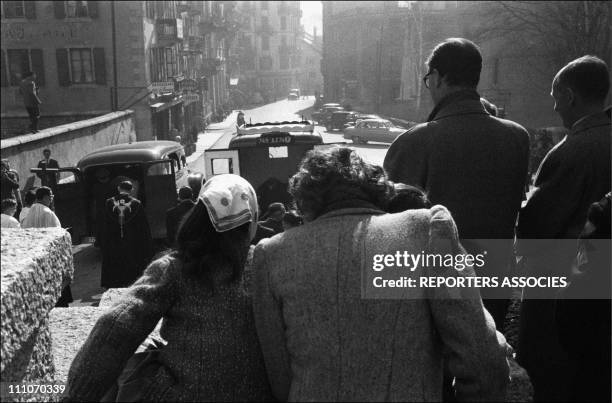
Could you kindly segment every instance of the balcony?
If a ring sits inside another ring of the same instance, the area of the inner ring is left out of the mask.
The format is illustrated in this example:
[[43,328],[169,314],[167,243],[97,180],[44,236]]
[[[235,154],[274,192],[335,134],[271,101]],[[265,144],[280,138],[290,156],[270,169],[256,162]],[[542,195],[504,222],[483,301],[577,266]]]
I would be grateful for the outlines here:
[[183,41],[183,19],[158,19],[156,22],[156,27],[157,41],[161,44],[165,45],[169,45]]

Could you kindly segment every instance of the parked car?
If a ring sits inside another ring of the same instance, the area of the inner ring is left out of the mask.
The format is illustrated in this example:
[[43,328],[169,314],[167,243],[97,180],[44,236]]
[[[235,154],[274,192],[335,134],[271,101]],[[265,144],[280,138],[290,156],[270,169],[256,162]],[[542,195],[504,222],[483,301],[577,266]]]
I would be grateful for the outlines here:
[[332,112],[341,111],[345,109],[335,102],[334,104],[324,104],[321,109],[317,112],[312,113],[311,118],[315,123],[325,125],[327,121],[331,116]]
[[288,96],[288,100],[298,100],[299,98],[299,90],[291,90]]
[[370,141],[390,143],[394,141],[398,136],[406,131],[405,129],[395,127],[389,120],[377,118],[379,119],[364,119],[357,122],[355,126],[349,127],[344,130],[344,139],[351,139],[355,144],[364,143]]
[[377,115],[371,114],[356,113],[356,116],[354,121],[350,121],[345,124],[344,127],[345,128],[349,127],[354,126],[360,121],[366,119],[381,119],[381,117]]
[[339,130],[343,130],[348,123],[354,123],[357,118],[358,114],[356,112],[348,111],[337,111],[332,113],[330,118],[326,124],[326,130],[328,131]]

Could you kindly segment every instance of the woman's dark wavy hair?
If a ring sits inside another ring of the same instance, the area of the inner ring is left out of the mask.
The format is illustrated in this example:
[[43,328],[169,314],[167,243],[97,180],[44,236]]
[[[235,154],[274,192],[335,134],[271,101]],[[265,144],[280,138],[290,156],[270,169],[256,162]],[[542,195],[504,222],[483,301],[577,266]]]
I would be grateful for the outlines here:
[[229,282],[235,282],[241,278],[248,251],[249,240],[249,222],[234,229],[224,232],[217,232],[213,226],[206,208],[202,202],[198,201],[194,207],[188,212],[181,222],[176,237],[177,248],[174,254],[183,262],[182,269],[185,275],[196,278],[208,284],[214,290],[212,278],[212,272],[221,265],[228,265],[233,271]]
[[389,182],[382,167],[364,162],[360,156],[352,149],[347,147],[336,147],[326,150],[313,150],[308,152],[302,161],[297,172],[289,181],[289,191],[295,200],[298,208],[303,215],[311,220],[328,211],[333,210],[335,205],[352,200],[360,200],[369,202],[380,209],[384,209],[393,188]]

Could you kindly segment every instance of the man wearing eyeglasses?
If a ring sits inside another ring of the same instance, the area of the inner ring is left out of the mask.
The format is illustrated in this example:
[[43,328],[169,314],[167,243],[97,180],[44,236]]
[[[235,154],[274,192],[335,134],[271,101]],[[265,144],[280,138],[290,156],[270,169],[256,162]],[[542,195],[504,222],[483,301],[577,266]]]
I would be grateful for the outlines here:
[[[517,123],[492,116],[485,110],[477,90],[483,60],[478,47],[471,41],[461,38],[450,38],[437,45],[427,60],[428,72],[423,79],[435,105],[426,122],[415,126],[394,141],[387,152],[384,167],[392,181],[420,187],[426,190],[432,204],[442,204],[448,208],[457,224],[462,243],[471,254],[486,253],[486,265],[476,271],[479,276],[504,276],[509,272],[512,259],[512,243],[515,221],[523,199],[528,160],[529,140],[527,131]],[[498,330],[502,330],[510,295],[507,289],[483,289],[481,291],[485,306],[494,318]]]

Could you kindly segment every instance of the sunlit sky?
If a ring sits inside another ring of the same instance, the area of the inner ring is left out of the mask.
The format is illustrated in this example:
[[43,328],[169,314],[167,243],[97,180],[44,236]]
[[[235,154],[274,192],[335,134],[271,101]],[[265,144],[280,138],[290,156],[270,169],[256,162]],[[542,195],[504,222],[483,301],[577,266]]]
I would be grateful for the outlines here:
[[322,5],[321,1],[301,1],[301,5],[302,13],[301,23],[304,27],[305,31],[313,35],[313,27],[317,26],[317,34],[319,37],[322,33]]

